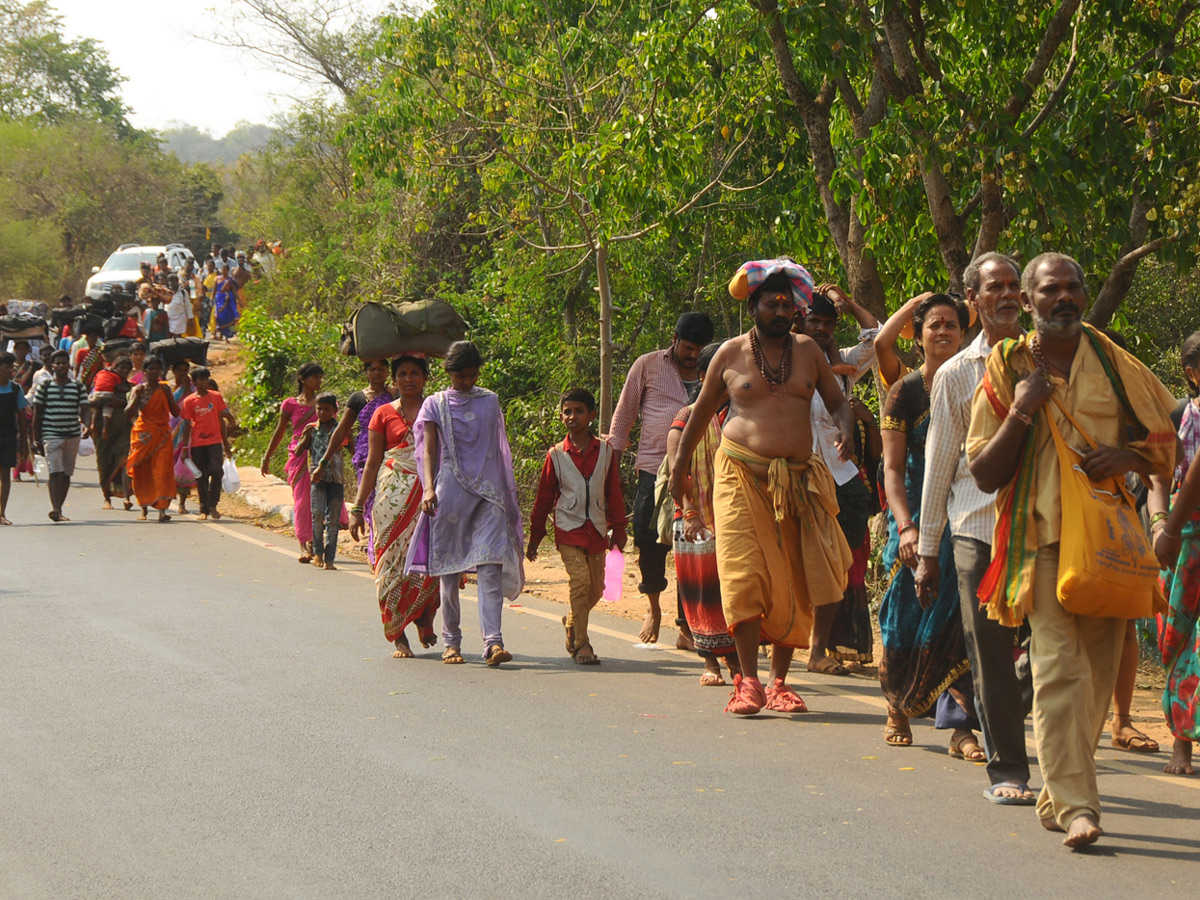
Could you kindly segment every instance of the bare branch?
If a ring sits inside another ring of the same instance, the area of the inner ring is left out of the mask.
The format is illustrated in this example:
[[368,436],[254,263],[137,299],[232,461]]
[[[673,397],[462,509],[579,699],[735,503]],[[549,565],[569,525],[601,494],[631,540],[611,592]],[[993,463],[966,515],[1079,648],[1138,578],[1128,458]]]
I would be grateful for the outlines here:
[[1005,111],[1015,121],[1025,109],[1042,81],[1059,47],[1066,36],[1067,30],[1080,4],[1080,0],[1062,0],[1057,11],[1053,15],[1034,57],[1023,76],[1020,85],[1005,102]]

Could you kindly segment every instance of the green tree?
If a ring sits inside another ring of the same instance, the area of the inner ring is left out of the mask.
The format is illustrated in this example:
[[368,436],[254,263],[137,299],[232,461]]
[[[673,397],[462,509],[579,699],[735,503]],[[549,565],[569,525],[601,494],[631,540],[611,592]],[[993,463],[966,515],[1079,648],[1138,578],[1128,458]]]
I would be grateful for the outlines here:
[[[752,0],[762,19],[763,38],[809,146],[824,219],[854,293],[879,315],[886,310],[885,284],[916,291],[941,282],[959,286],[963,268],[974,255],[997,248],[1028,258],[1044,249],[1064,249],[1081,259],[1094,283],[1092,321],[1103,325],[1126,296],[1140,260],[1154,254],[1185,267],[1195,263],[1195,169],[1200,131],[1193,83],[1185,74],[1197,68],[1198,3],[1119,0],[1109,3],[959,0],[954,3],[804,3]],[[745,3],[734,0],[716,6],[717,16],[742,15]]]
[[107,52],[92,39],[67,41],[62,32],[62,20],[45,0],[24,3],[19,0],[0,0],[0,118],[32,118],[52,123],[76,116],[108,122],[125,138],[134,132],[126,118],[127,110],[118,92],[123,79],[109,62]]
[[[505,242],[508,253],[522,247],[555,257],[548,274],[567,277],[586,266],[594,271],[598,303],[600,418],[606,424],[613,404],[613,254],[629,245],[677,235],[703,207],[706,215],[719,215],[722,197],[769,181],[785,169],[786,138],[770,143],[775,110],[761,98],[761,66],[740,52],[746,29],[666,2],[591,4],[445,0],[417,18],[387,18],[377,50],[383,76],[373,91],[370,111],[351,125],[363,167],[406,183],[435,180],[442,191],[478,190],[478,205],[469,220]],[[565,286],[561,313],[568,332],[576,331],[578,291]]]

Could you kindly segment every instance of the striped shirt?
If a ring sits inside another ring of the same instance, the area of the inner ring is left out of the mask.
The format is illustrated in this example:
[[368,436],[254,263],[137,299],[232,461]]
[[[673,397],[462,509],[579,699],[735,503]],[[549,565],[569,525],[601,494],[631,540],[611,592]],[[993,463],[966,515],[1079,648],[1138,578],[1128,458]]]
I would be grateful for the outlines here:
[[87,401],[87,389],[81,382],[70,380],[62,384],[52,378],[42,382],[37,388],[33,400],[33,404],[42,408],[42,439],[61,439],[80,437],[80,407]]
[[632,427],[640,414],[642,423],[635,467],[640,471],[656,473],[666,453],[668,433],[676,413],[688,403],[687,390],[672,357],[672,348],[647,353],[637,358],[629,371],[613,416],[608,439],[614,450],[623,451],[629,446]]
[[986,372],[986,361],[991,349],[982,330],[975,341],[940,367],[934,377],[931,392],[931,418],[925,448],[925,473],[922,493],[918,555],[937,558],[942,534],[949,520],[952,535],[968,537],[991,545],[995,522],[995,495],[979,490],[969,471],[965,443],[969,428],[974,395]]

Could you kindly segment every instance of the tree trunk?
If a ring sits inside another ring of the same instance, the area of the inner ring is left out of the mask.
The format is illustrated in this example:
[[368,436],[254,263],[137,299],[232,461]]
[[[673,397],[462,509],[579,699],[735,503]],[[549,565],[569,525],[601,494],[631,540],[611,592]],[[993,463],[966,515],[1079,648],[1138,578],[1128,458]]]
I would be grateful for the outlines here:
[[610,425],[613,403],[612,313],[612,301],[607,262],[607,245],[601,244],[596,249],[596,267],[599,297],[600,378],[599,416],[601,433],[607,433]]

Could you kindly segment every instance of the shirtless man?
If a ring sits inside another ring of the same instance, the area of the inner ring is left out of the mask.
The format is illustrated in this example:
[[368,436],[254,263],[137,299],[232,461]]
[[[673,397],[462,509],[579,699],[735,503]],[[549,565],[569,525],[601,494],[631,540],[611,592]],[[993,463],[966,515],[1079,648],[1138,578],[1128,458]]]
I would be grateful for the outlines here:
[[[853,413],[824,354],[810,337],[790,333],[796,306],[806,307],[811,297],[812,279],[808,272],[788,259],[747,262],[731,282],[730,293],[746,302],[755,324],[750,332],[727,341],[713,359],[694,410],[672,460],[670,490],[678,503],[690,488],[690,459],[706,425],[727,397],[731,403],[717,457],[713,493],[718,566],[725,615],[732,628],[741,667],[727,711],[748,716],[764,708],[785,712],[807,711],[803,700],[785,684],[794,649],[809,647],[815,605],[839,602],[845,588],[852,554],[837,522],[836,487],[827,465],[813,450],[810,408],[814,394],[820,395],[838,428],[837,451],[842,460],[853,453]],[[758,648],[763,639],[774,643],[767,690],[757,678]]]

